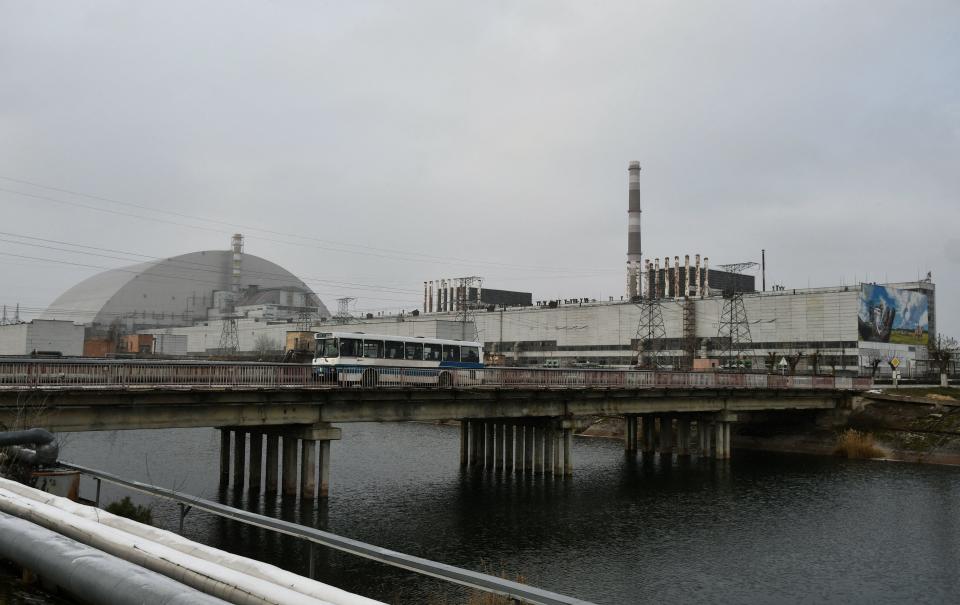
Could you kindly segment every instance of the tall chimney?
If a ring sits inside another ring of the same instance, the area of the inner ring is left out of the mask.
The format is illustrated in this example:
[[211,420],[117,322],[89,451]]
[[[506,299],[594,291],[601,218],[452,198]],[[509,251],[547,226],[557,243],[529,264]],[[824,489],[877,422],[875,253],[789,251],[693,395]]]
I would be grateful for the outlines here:
[[687,253],[684,258],[685,259],[684,276],[684,283],[682,295],[683,298],[688,298],[690,294],[691,282],[690,261],[690,257]]
[[423,282],[424,287],[423,296],[423,308],[425,314],[428,310],[428,281]]
[[654,286],[652,298],[656,298],[657,299],[661,298],[660,287],[660,275],[659,258],[655,256],[654,263],[654,267],[653,286]]
[[429,287],[428,306],[426,312],[431,313],[434,311],[434,282],[432,279],[429,283]]
[[674,279],[673,294],[674,298],[680,298],[681,295],[680,290],[680,275],[679,271],[680,265],[679,260],[679,256],[674,256]]
[[694,296],[699,297],[701,293],[701,261],[699,253],[695,255],[695,279]]
[[628,300],[632,299],[638,291],[638,281],[642,259],[641,244],[641,205],[639,179],[641,170],[639,161],[630,161],[628,168],[628,238],[627,261],[627,292]]

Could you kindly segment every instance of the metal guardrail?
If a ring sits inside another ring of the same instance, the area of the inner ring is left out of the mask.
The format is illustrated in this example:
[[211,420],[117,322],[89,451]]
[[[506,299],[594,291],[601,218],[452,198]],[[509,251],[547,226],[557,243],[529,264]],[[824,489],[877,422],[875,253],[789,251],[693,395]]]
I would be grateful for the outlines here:
[[446,581],[538,605],[594,605],[590,602],[489,575],[464,569],[379,547],[317,529],[253,513],[208,500],[164,488],[126,479],[99,470],[60,461],[60,465],[80,472],[98,480],[98,493],[100,480],[143,493],[177,502],[183,511],[184,507],[200,510],[232,520],[303,539],[311,542],[311,573],[313,570],[313,545],[317,544]]
[[431,389],[454,388],[595,388],[774,389],[866,390],[872,388],[872,378],[841,376],[788,376],[768,374],[712,372],[661,372],[618,369],[551,369],[488,367],[480,369],[375,367],[354,367],[317,373],[314,366],[304,364],[128,361],[96,361],[0,360],[0,390],[30,387],[60,389],[85,388],[187,387],[245,388],[418,388]]

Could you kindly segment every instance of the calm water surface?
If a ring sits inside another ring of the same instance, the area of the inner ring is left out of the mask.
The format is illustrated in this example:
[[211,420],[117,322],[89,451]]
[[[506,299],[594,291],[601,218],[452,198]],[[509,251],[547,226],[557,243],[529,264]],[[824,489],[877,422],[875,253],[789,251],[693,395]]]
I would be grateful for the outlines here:
[[[347,424],[333,448],[331,495],[326,506],[279,498],[253,498],[217,487],[219,434],[210,429],[64,434],[63,459],[319,527],[345,536],[454,565],[522,577],[529,583],[601,604],[664,603],[952,603],[960,601],[960,468],[737,452],[731,461],[693,460],[681,463],[624,455],[619,441],[579,438],[574,441],[575,475],[568,479],[528,478],[461,470],[458,465],[458,428],[423,424]],[[439,582],[339,553],[326,552],[320,558],[320,580],[391,603],[422,603],[440,594],[450,603],[462,602],[464,593]],[[193,512],[186,518],[186,536],[305,574],[307,549],[297,541]],[[156,524],[176,529],[177,505],[133,495],[135,500],[153,506]],[[104,502],[127,494],[105,486]],[[92,483],[83,483],[84,495],[92,495]]]

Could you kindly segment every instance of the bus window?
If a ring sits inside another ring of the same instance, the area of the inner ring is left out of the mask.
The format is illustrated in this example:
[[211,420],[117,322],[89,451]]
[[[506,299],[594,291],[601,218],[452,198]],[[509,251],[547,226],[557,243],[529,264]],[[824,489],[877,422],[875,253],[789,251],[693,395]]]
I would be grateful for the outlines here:
[[353,339],[344,338],[339,339],[340,343],[339,349],[340,357],[360,357],[361,340],[357,339]]
[[479,347],[463,346],[461,350],[461,358],[463,362],[475,363],[479,363]]
[[383,358],[383,341],[363,340],[363,357],[368,358]]
[[402,342],[392,341],[385,341],[384,358],[389,359],[403,359],[404,355],[404,347]]
[[443,345],[442,349],[443,353],[443,361],[454,362],[460,362],[460,347],[455,345]]
[[405,358],[408,360],[415,360],[419,361],[423,360],[423,355],[424,345],[421,343],[406,343],[405,348]]
[[325,339],[318,339],[316,351],[318,357],[338,357],[338,349],[337,340],[334,338],[327,338]]
[[424,358],[425,361],[441,361],[441,345],[437,344],[423,343]]

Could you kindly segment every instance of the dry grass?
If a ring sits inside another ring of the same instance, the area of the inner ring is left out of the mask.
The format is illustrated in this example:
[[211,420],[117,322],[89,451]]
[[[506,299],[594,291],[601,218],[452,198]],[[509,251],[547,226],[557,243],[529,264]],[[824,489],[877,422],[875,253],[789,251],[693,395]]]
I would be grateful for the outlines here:
[[853,459],[854,458],[879,458],[885,455],[883,451],[877,447],[872,433],[861,432],[853,429],[848,429],[838,435],[834,452],[835,455]]

